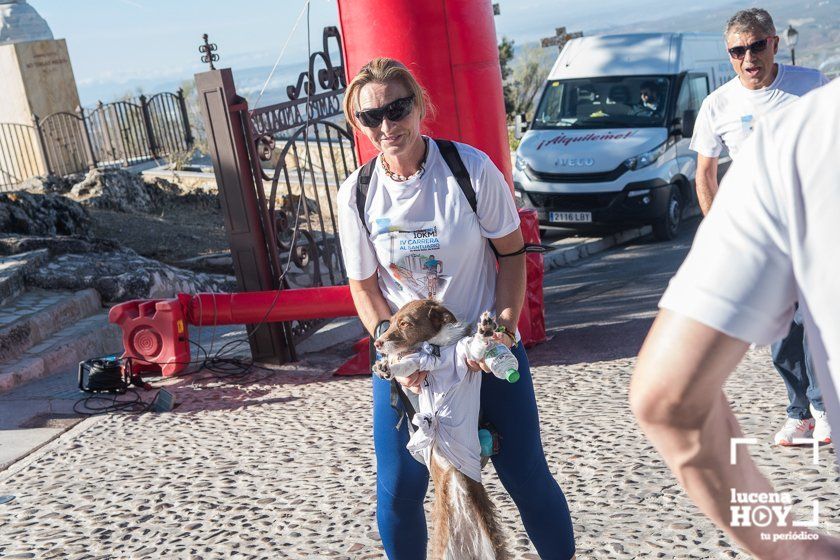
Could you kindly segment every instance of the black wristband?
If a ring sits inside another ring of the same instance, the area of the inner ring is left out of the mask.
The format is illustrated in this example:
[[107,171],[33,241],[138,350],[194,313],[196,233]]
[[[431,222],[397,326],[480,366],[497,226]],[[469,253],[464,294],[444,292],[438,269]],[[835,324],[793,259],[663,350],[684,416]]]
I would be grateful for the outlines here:
[[527,249],[524,245],[522,248],[516,251],[509,253],[505,254],[497,253],[496,256],[498,258],[503,258],[515,256],[526,253]]
[[390,320],[385,319],[379,322],[376,326],[374,330],[374,337],[379,338],[390,326]]

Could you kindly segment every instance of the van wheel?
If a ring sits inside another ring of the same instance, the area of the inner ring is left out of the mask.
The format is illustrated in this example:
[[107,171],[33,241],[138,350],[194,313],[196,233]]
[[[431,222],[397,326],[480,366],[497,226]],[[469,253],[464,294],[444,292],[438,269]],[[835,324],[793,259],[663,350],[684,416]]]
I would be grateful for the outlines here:
[[665,216],[652,224],[654,237],[658,240],[665,241],[674,239],[678,234],[681,223],[683,204],[682,197],[679,187],[673,184],[670,188],[670,193]]

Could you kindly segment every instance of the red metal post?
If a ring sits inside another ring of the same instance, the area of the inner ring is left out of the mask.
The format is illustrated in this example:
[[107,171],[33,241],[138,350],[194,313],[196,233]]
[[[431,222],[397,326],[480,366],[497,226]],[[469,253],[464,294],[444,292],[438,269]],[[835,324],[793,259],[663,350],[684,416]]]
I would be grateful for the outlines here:
[[[406,64],[429,93],[437,112],[426,124],[430,136],[465,142],[486,152],[501,171],[512,189],[511,163],[505,116],[502,82],[491,0],[444,0],[437,2],[410,0],[338,0],[345,67],[349,81],[369,59],[381,56],[395,58]],[[373,147],[362,135],[357,134],[356,147],[362,162],[376,154]]]
[[327,287],[294,289],[226,294],[203,293],[194,295],[180,294],[179,299],[187,314],[189,324],[204,326],[236,324],[251,324],[264,321],[269,323],[357,315],[348,286]]

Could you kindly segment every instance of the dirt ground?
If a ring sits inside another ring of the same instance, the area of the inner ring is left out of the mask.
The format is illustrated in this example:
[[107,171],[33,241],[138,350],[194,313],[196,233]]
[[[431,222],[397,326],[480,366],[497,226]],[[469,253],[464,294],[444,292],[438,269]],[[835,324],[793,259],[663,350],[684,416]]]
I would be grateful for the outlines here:
[[114,240],[144,256],[177,266],[187,259],[230,251],[220,208],[207,205],[192,205],[187,202],[175,202],[166,205],[158,212],[153,214],[135,213],[129,214],[109,210],[89,209],[93,224],[93,236]]
[[[91,186],[86,190],[76,192],[71,195],[79,201],[88,200],[87,207],[93,223],[92,233],[95,237],[114,240],[144,256],[172,265],[197,271],[234,274],[222,210],[215,192],[215,186],[206,181],[192,184],[187,181],[142,178],[123,172],[113,172],[98,178],[86,179]],[[287,188],[285,184],[277,194],[276,202],[279,215],[285,215],[284,227],[288,237],[289,231],[295,224],[313,234],[315,243],[332,234],[335,203],[335,192],[328,194],[323,186],[315,190],[307,184],[305,200],[300,198],[300,185],[294,184]],[[298,237],[298,244],[306,245],[308,237]],[[334,210],[321,215],[320,211],[331,206]],[[268,181],[265,186],[267,192],[271,192],[271,185]],[[138,178],[146,186],[137,186]]]

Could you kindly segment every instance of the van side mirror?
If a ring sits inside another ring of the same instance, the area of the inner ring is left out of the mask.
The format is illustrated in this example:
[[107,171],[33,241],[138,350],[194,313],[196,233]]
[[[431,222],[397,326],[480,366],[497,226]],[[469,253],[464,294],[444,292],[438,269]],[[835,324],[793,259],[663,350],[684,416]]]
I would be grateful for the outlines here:
[[684,111],[682,116],[681,123],[681,132],[683,137],[689,138],[693,136],[693,132],[697,114],[696,110],[690,109]]
[[528,128],[528,122],[524,113],[520,113],[515,115],[514,120],[514,138],[521,139]]

